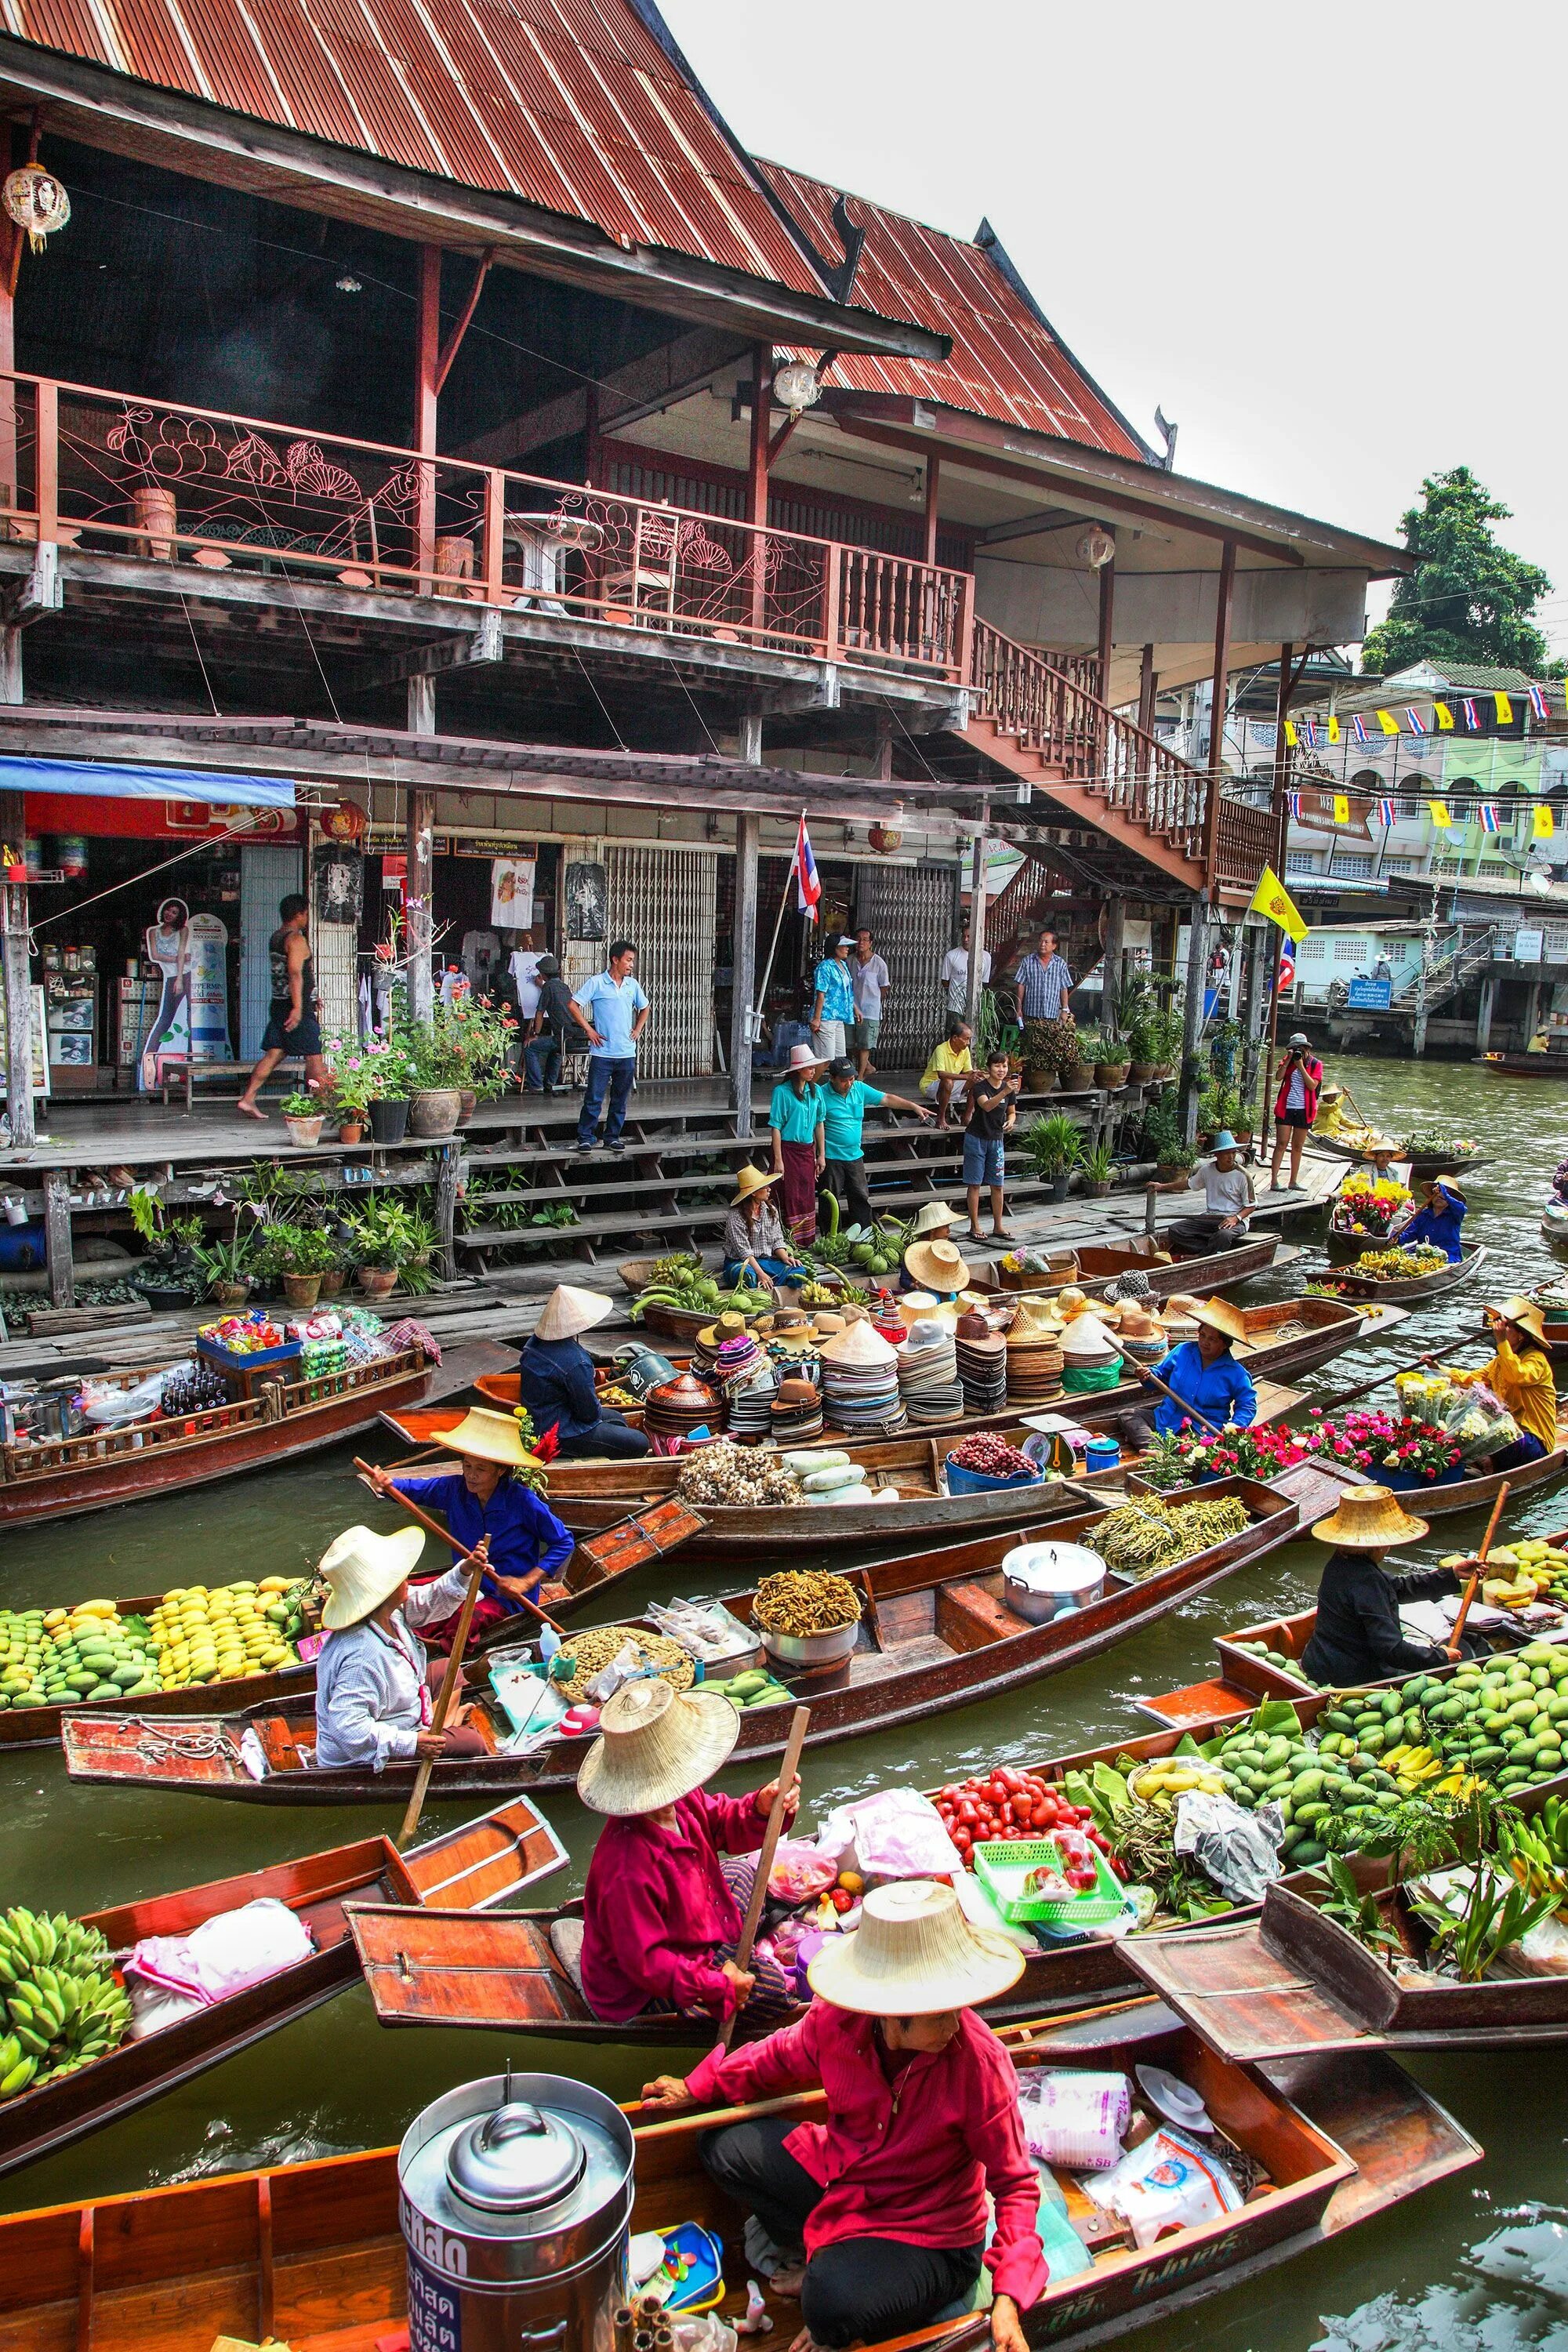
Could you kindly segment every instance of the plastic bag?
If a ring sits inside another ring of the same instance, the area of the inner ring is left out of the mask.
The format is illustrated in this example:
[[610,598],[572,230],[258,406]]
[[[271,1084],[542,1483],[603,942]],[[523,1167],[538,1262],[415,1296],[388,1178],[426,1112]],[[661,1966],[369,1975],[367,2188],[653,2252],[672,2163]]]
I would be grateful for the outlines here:
[[1284,1832],[1283,1812],[1277,1802],[1250,1813],[1223,1795],[1191,1790],[1179,1795],[1173,1843],[1177,1854],[1192,1853],[1206,1874],[1238,1904],[1260,1903],[1267,1886],[1283,1874],[1279,1850]]
[[702,1603],[678,1598],[668,1604],[652,1603],[647,1613],[658,1630],[681,1644],[691,1655],[708,1664],[755,1652],[757,1645],[755,1632],[742,1625],[721,1601]]
[[1222,2165],[1195,2141],[1172,2126],[1164,2126],[1121,2160],[1111,2170],[1084,2179],[1084,2191],[1096,2203],[1124,2217],[1140,2249],[1150,2246],[1163,2231],[1173,2227],[1194,2227],[1219,2218],[1243,2205],[1243,2197]]
[[308,1958],[315,1949],[310,1930],[293,1911],[276,1898],[263,1897],[227,1912],[216,1914],[186,1935],[143,1937],[133,1948],[125,1968],[125,1975],[190,1998],[198,2006],[214,2004]]
[[674,2318],[671,2325],[677,2352],[737,2352],[738,2340],[734,2328],[712,2311],[692,2316]]
[[164,1370],[158,1370],[131,1388],[103,1385],[84,1379],[78,1403],[84,1423],[91,1429],[104,1429],[150,1418],[161,1406]]
[[1074,2170],[1106,2170],[1117,2165],[1122,2155],[1121,2141],[1131,2116],[1131,2091],[1128,2077],[1121,2073],[1041,2069],[1020,2075],[1019,2105],[1028,2147],[1032,2157]]
[[1444,1432],[1451,1443],[1459,1446],[1462,1464],[1491,1454],[1518,1442],[1520,1432],[1510,1413],[1493,1392],[1481,1384],[1462,1391],[1444,1419]]
[[830,1812],[819,1830],[816,1842],[819,1852],[837,1857],[839,1867],[851,1856],[855,1867],[865,1876],[896,1878],[953,1875],[963,1871],[963,1862],[931,1801],[911,1788],[880,1790]]
[[805,1904],[836,1884],[839,1864],[813,1843],[797,1840],[781,1840],[776,1849],[768,1884],[768,1898],[795,1906]]

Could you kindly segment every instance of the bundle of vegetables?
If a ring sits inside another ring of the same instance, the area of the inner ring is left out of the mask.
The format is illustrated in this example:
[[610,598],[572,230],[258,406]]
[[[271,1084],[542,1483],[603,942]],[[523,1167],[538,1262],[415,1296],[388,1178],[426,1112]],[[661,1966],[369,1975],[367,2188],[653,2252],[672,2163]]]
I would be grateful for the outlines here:
[[715,1317],[730,1310],[748,1317],[770,1311],[775,1304],[772,1293],[740,1283],[731,1290],[723,1289],[717,1279],[699,1269],[694,1272],[688,1270],[663,1281],[651,1281],[635,1298],[628,1312],[632,1322],[639,1321],[649,1307],[658,1306],[680,1311]]
[[827,1571],[785,1571],[762,1579],[752,1601],[752,1622],[775,1633],[801,1639],[826,1633],[860,1619],[861,1602],[853,1586],[845,1578]]
[[1127,1876],[1089,1807],[1070,1803],[1061,1788],[1033,1773],[998,1766],[989,1772],[940,1789],[934,1801],[941,1818],[967,1868],[973,1869],[973,1847],[995,1842],[1031,1842],[1049,1832],[1068,1827],[1079,1832],[1106,1854],[1119,1876]]
[[1176,1564],[1246,1529],[1251,1517],[1239,1497],[1228,1496],[1210,1501],[1171,1506],[1151,1498],[1113,1510],[1090,1531],[1093,1547],[1110,1568],[1138,1580]]
[[14,1906],[0,1922],[0,1992],[8,2030],[0,2034],[0,2099],[8,2099],[45,2080],[65,2074],[116,2048],[125,2038],[132,2018],[130,1999],[115,1979],[109,1946],[101,1932],[59,1914],[48,1917]]
[[1449,1263],[1446,1252],[1424,1244],[1418,1244],[1407,1248],[1396,1246],[1385,1250],[1363,1253],[1354,1261],[1352,1270],[1357,1277],[1377,1280],[1403,1280],[1422,1277],[1436,1272]]
[[678,1476],[676,1492],[681,1500],[695,1506],[800,1506],[804,1498],[799,1478],[773,1454],[725,1439],[701,1448],[684,1463]]
[[1474,1154],[1479,1148],[1475,1139],[1453,1138],[1438,1129],[1415,1129],[1404,1139],[1399,1147],[1402,1157],[1426,1159],[1437,1158],[1451,1162]]

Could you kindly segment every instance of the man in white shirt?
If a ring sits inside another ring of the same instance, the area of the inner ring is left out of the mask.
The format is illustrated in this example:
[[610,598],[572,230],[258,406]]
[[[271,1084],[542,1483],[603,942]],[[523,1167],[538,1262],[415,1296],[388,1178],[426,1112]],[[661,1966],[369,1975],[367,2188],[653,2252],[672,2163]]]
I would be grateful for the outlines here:
[[887,961],[875,950],[870,929],[862,926],[857,932],[855,951],[849,965],[855,1008],[855,1038],[858,1077],[863,1082],[873,1072],[872,1055],[878,1044],[884,999],[891,985]]
[[[971,928],[967,921],[963,928],[963,945],[950,950],[942,966],[942,977],[945,991],[945,1004],[948,1013],[963,1015],[967,1013]],[[982,948],[980,968],[981,985],[984,986],[991,978],[992,958],[988,951]]]
[[524,1023],[531,1021],[538,1009],[540,992],[538,970],[542,952],[538,946],[535,933],[531,929],[518,935],[518,944],[510,959],[510,971],[517,990],[520,1013]]
[[1202,1191],[1205,1201],[1205,1213],[1177,1220],[1163,1231],[1160,1238],[1174,1245],[1178,1254],[1201,1255],[1239,1247],[1246,1240],[1255,1200],[1251,1176],[1238,1160],[1239,1148],[1229,1129],[1223,1129],[1214,1138],[1214,1157],[1188,1176],[1148,1186],[1149,1193]]

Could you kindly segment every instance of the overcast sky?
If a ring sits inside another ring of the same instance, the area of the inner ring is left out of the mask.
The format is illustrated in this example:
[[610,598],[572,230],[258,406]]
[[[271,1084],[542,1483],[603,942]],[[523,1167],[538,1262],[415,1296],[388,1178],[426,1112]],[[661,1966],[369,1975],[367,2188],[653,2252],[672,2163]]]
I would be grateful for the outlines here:
[[1557,649],[1568,649],[1568,471],[1563,436],[1568,266],[1555,248],[1568,50],[1555,11],[1495,0],[1480,19],[1446,0],[1322,0],[1310,13],[1205,0],[1184,8],[1138,0],[1070,9],[1026,0],[661,0],[667,20],[737,136],[758,151],[965,236],[988,216],[1049,320],[1106,392],[1152,442],[1155,403],[1180,425],[1179,470],[1393,541],[1426,473],[1467,462],[1514,513],[1501,534],[1554,581],[1542,617]]

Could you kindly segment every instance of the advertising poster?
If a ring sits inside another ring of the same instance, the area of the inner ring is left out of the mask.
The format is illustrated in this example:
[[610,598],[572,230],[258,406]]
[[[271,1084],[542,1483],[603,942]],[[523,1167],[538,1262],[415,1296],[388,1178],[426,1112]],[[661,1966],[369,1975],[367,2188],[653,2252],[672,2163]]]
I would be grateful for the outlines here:
[[491,925],[498,929],[526,929],[531,927],[535,874],[535,859],[508,856],[494,858],[491,863]]
[[226,1060],[232,1058],[227,1020],[226,926],[214,914],[191,915],[184,901],[172,898],[161,903],[156,919],[144,934],[144,953],[157,967],[163,983],[157,1011],[142,1048],[139,1074],[141,1087],[149,1091],[157,1086],[159,1061]]

